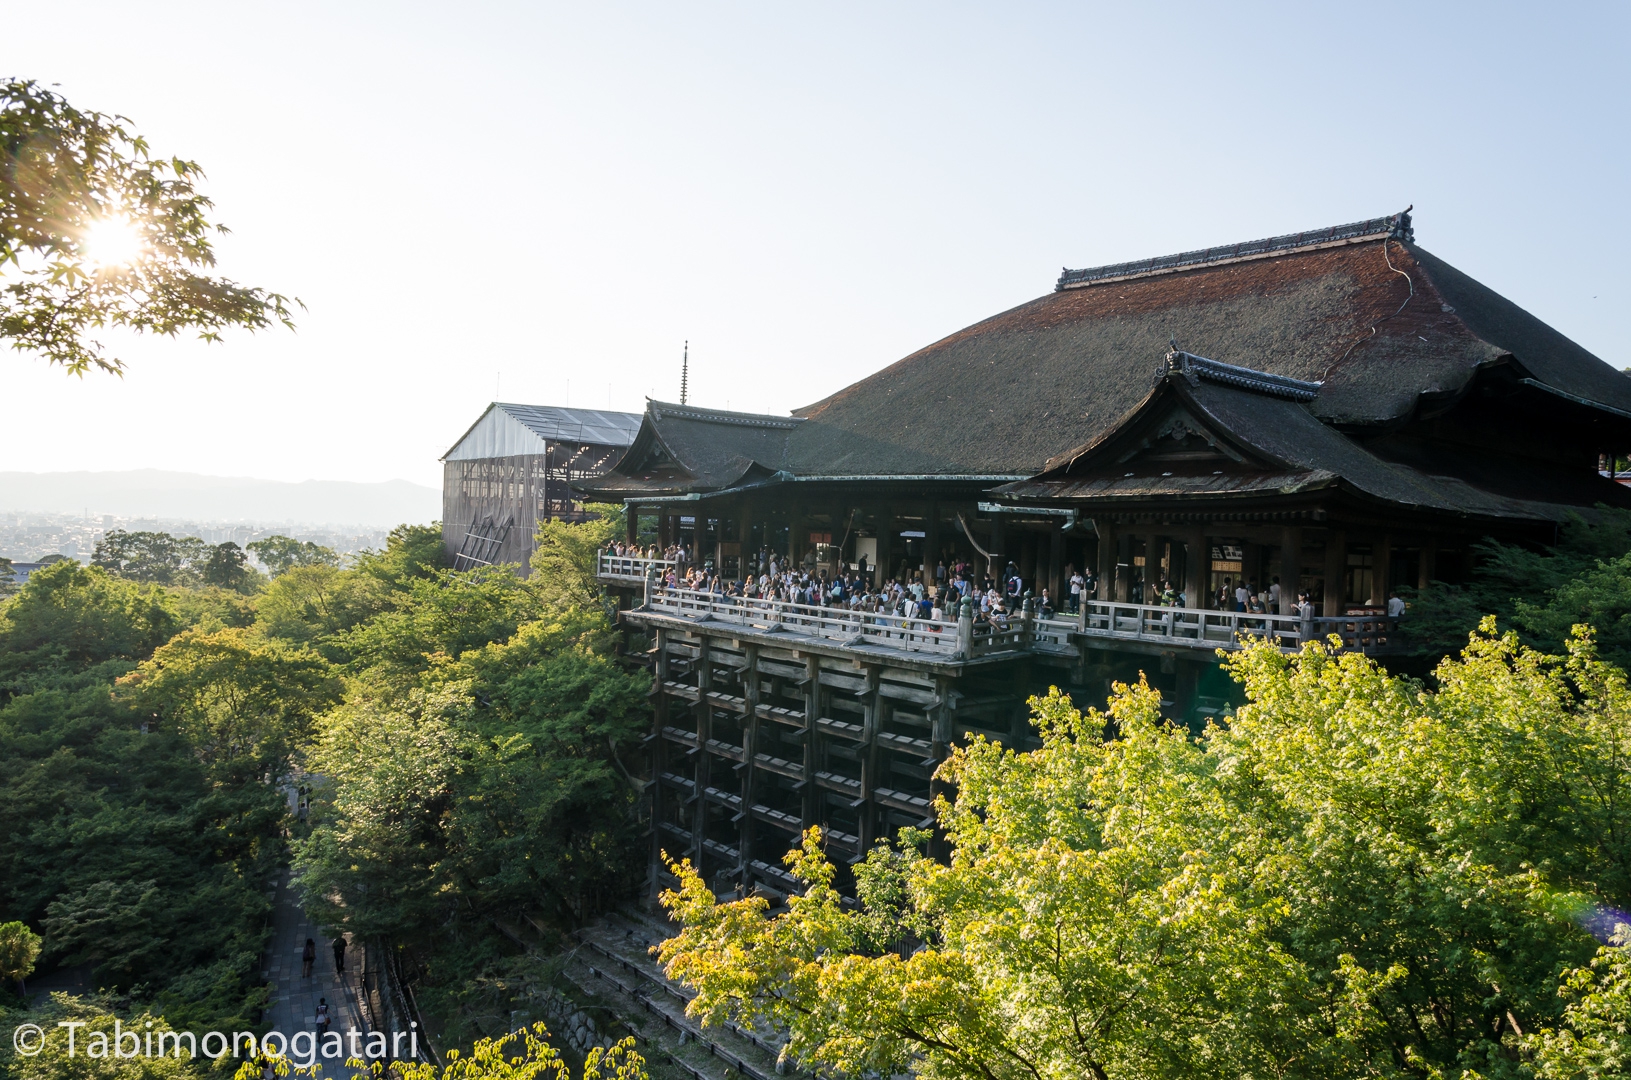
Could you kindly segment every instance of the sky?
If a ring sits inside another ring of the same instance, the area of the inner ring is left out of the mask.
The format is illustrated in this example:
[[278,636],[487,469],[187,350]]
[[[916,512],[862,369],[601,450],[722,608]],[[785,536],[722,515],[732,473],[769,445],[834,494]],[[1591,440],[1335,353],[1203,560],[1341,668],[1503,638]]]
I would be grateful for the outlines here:
[[1624,320],[1631,295],[1627,68],[1631,55],[1631,4],[1080,4],[344,3],[11,2],[5,5],[0,74],[52,82],[76,106],[126,115],[158,152],[201,162],[218,218],[234,230],[219,243],[221,273],[301,299],[298,331],[231,332],[220,345],[184,339],[115,339],[128,373],[71,378],[28,354],[0,353],[0,471],[157,468],[283,480],[405,480],[440,486],[440,457],[493,400],[640,411],[647,396],[677,400],[682,346],[689,340],[691,401],[706,406],[780,414],[814,401],[962,327],[1050,291],[1061,267],[1090,266],[1376,217],[1414,204],[1417,242],[1541,317],[1615,366],[1631,365]]

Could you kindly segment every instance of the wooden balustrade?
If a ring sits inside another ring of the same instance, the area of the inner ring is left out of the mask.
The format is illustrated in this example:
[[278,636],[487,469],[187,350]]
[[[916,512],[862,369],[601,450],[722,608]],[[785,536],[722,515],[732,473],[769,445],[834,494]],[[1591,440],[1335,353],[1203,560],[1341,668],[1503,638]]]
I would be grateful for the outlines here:
[[661,575],[676,566],[676,561],[667,559],[657,559],[629,556],[619,556],[603,553],[599,557],[597,567],[597,576],[601,578],[610,578],[620,582],[643,582],[651,568],[656,568]]
[[702,621],[722,621],[769,632],[787,631],[850,646],[867,646],[924,654],[940,659],[972,659],[1025,650],[1066,653],[1097,638],[1203,650],[1238,649],[1251,640],[1266,640],[1285,650],[1299,649],[1304,640],[1325,640],[1336,634],[1344,647],[1366,652],[1387,650],[1399,620],[1373,615],[1303,618],[1292,616],[1093,601],[1085,601],[1079,617],[1048,617],[1020,614],[989,622],[926,619],[721,594],[687,589],[653,588],[644,611]]

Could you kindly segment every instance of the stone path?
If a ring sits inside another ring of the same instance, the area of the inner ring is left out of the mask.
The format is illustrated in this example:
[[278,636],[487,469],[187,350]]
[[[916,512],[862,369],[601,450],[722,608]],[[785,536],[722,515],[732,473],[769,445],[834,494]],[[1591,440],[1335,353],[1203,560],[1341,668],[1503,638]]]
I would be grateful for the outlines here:
[[[274,988],[266,1019],[272,1029],[289,1036],[301,1031],[316,1031],[314,1019],[319,998],[326,998],[330,1008],[330,1031],[339,1033],[350,1051],[347,1032],[354,1027],[360,1033],[368,1030],[356,990],[357,949],[347,951],[347,975],[343,978],[336,973],[331,943],[306,916],[286,871],[278,881],[274,906],[274,928],[267,975]],[[317,954],[311,977],[302,977],[301,952],[308,937],[317,941]],[[344,1067],[344,1059],[330,1059],[320,1075],[331,1080],[348,1080],[353,1071]]]

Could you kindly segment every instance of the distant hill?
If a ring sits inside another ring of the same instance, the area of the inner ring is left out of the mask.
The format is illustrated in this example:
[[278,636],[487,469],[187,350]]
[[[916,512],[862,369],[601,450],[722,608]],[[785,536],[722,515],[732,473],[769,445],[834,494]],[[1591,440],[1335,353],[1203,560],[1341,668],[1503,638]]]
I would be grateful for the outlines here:
[[441,493],[436,489],[400,480],[371,483],[339,481],[280,482],[243,477],[223,477],[145,469],[132,471],[33,473],[0,471],[0,512],[90,513],[134,517],[168,517],[215,521],[287,522],[388,527],[403,523],[428,523],[441,517]]

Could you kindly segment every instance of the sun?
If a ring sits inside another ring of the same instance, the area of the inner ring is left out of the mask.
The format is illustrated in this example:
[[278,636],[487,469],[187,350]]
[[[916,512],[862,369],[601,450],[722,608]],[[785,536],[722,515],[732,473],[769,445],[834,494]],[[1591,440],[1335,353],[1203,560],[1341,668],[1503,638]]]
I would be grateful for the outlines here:
[[137,224],[125,216],[95,219],[82,233],[83,252],[90,263],[103,268],[125,267],[135,261],[141,255],[145,245]]

